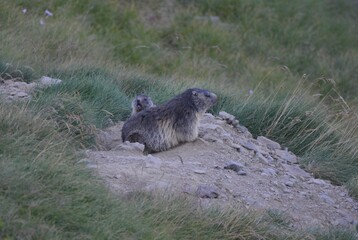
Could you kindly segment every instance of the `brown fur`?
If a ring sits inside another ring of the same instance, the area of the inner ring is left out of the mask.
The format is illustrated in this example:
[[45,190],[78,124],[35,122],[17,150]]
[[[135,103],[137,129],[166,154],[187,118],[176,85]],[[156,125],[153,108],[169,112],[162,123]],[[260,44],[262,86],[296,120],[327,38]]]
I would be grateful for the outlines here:
[[189,89],[173,98],[166,103],[160,106],[148,108],[133,115],[126,121],[122,129],[122,141],[137,142],[144,144],[148,152],[155,152],[164,151],[181,143],[195,140],[198,136],[198,127],[200,118],[205,112],[208,109],[216,103],[217,97],[215,94],[203,89],[193,88],[194,89]]

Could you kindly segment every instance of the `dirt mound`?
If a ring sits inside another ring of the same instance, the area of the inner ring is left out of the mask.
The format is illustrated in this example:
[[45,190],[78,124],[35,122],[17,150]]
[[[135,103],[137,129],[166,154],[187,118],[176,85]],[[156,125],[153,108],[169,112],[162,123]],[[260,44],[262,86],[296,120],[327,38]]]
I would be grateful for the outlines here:
[[210,114],[206,114],[201,122],[199,138],[194,142],[183,144],[171,150],[150,155],[143,155],[144,146],[137,143],[122,143],[120,139],[120,130],[123,123],[107,129],[98,135],[98,140],[102,145],[104,150],[100,151],[87,150],[88,158],[81,161],[86,163],[88,167],[94,168],[107,184],[112,191],[118,193],[126,193],[139,190],[151,191],[157,189],[178,194],[185,194],[197,199],[205,206],[216,204],[223,207],[230,205],[239,208],[270,209],[286,214],[291,218],[292,225],[296,227],[329,227],[334,226],[355,227],[358,222],[358,203],[348,196],[347,190],[342,186],[333,186],[327,180],[316,179],[299,167],[297,156],[288,151],[281,149],[281,145],[264,137],[252,138],[251,134],[228,114],[223,113],[219,117],[215,117]]

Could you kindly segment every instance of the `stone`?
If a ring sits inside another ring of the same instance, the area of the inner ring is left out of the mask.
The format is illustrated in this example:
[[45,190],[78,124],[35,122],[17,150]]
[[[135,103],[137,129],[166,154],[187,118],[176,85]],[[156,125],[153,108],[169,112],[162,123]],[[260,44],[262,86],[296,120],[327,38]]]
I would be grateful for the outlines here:
[[207,172],[204,170],[194,170],[194,173],[199,174],[204,174]]
[[216,188],[216,187],[211,186],[207,185],[199,185],[196,191],[196,195],[201,198],[218,198],[219,194]]
[[231,122],[235,120],[235,116],[232,115],[224,111],[220,111],[219,113],[219,117],[220,117],[224,120],[230,121]]
[[145,148],[146,147],[142,144],[136,142],[132,143],[131,143],[127,141],[123,143],[116,147],[115,150],[123,150],[134,151],[138,151],[143,152]]
[[289,180],[288,180],[284,182],[285,185],[289,187],[294,187],[294,182],[293,182]]
[[317,179],[313,178],[309,180],[308,183],[311,184],[322,185],[326,185],[327,184],[324,180],[320,179]]
[[293,164],[298,163],[297,158],[294,154],[285,150],[275,149],[275,153],[277,157],[278,157],[284,161],[288,163]]
[[39,83],[44,86],[48,86],[60,84],[63,81],[59,79],[50,78],[52,77],[50,77],[44,76],[39,79]]
[[150,153],[149,156],[148,154],[145,160],[145,167],[148,168],[154,168],[159,169],[161,167],[162,161],[160,158],[152,156]]
[[277,171],[273,168],[264,168],[266,169],[262,169],[262,171],[261,175],[271,176],[275,176],[277,175]]
[[258,152],[256,155],[260,163],[267,165],[269,164],[269,160],[260,153]]
[[286,172],[294,176],[304,178],[311,178],[311,175],[302,169],[298,166],[294,165],[282,164],[282,166]]
[[244,168],[244,165],[236,161],[231,161],[227,163],[224,167],[224,169],[228,169],[232,170],[236,172],[238,172]]
[[268,149],[272,150],[277,149],[281,149],[281,148],[280,144],[263,136],[259,136],[258,138],[257,136],[257,141],[268,148]]
[[249,150],[253,150],[253,151],[257,152],[258,150],[257,146],[255,145],[250,141],[241,141],[240,144],[244,147]]
[[236,127],[234,128],[236,128],[238,132],[243,133],[245,137],[249,139],[252,138],[252,135],[246,127],[238,124],[234,126]]
[[28,97],[28,94],[24,92],[21,91],[17,93],[16,96],[20,98],[23,98]]
[[320,194],[319,196],[322,201],[328,204],[333,204],[331,205],[335,204],[335,202],[332,198],[325,194]]
[[240,170],[236,173],[241,176],[246,176],[247,174],[247,172],[243,170]]

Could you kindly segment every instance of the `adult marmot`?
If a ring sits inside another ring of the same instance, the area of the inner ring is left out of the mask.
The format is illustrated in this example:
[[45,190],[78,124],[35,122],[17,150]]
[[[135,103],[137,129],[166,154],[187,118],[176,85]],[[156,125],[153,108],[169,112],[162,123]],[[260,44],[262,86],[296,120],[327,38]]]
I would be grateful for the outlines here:
[[155,106],[152,101],[150,97],[146,95],[142,94],[137,95],[131,104],[132,110],[131,116],[132,114],[132,116],[137,113],[145,109]]
[[217,100],[217,96],[213,93],[203,89],[196,88],[192,88],[176,96],[164,104],[156,107],[152,107],[139,112],[131,116],[124,124],[122,130],[122,141],[137,142],[144,144],[147,152],[157,152],[164,151],[181,143],[195,140],[198,136],[198,127],[200,118],[205,112],[208,109],[215,104]]

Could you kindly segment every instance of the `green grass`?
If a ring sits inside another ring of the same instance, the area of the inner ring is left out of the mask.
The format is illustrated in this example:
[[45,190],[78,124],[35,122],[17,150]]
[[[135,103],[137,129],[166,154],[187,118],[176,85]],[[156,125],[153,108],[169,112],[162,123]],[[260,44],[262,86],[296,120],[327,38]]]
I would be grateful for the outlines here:
[[[353,1],[300,1],[287,3],[283,1],[182,0],[164,5],[159,0],[150,0],[147,5],[140,1],[103,1],[97,0],[75,1],[16,1],[0,2],[0,14],[2,46],[0,50],[0,80],[13,79],[30,82],[44,75],[62,79],[64,83],[38,91],[29,104],[0,104],[0,228],[0,239],[24,238],[31,239],[186,239],[190,238],[209,239],[354,239],[354,233],[345,230],[294,232],[288,227],[288,220],[278,212],[254,213],[230,211],[201,211],[188,199],[150,195],[139,193],[132,196],[111,196],[93,174],[78,163],[77,150],[94,146],[93,135],[98,129],[129,117],[131,98],[141,92],[150,95],[155,103],[161,103],[188,87],[196,86],[208,88],[218,94],[219,100],[212,113],[224,110],[234,114],[255,136],[265,135],[279,142],[300,156],[302,165],[319,177],[329,179],[337,184],[346,184],[352,196],[358,198],[358,153],[356,148],[358,132],[356,105],[358,87],[357,83],[358,33],[356,26],[358,4]],[[214,23],[197,17],[211,15],[220,17],[220,23]],[[44,17],[45,8],[53,12],[53,17]],[[29,9],[25,15],[20,11],[23,7]],[[45,22],[44,27],[38,23],[42,17]]]

